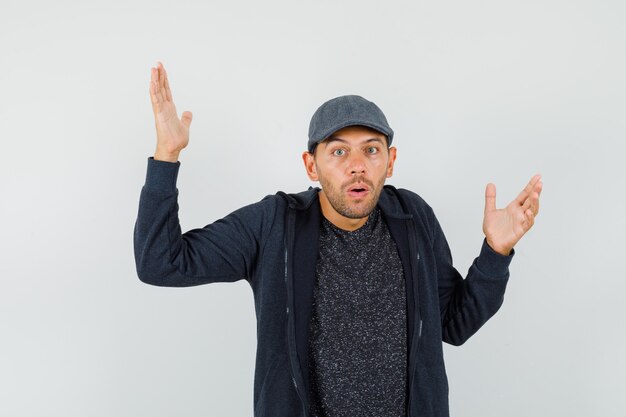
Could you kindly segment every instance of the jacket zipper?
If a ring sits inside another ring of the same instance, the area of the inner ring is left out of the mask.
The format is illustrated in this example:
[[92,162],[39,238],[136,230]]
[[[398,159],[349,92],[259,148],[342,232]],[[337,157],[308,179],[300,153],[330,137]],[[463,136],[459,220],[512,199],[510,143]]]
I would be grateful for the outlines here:
[[[289,341],[293,339],[295,344],[295,329],[294,316],[291,307],[293,303],[292,293],[293,289],[292,281],[290,278],[291,273],[289,251],[293,242],[293,228],[295,220],[295,214],[293,206],[289,205],[289,211],[286,232],[284,241],[285,249],[284,257],[285,267],[285,280],[287,291],[287,333],[291,371],[291,376],[294,387],[302,405],[302,412],[303,417],[308,417],[306,396],[301,391],[302,387],[298,385],[295,377],[298,372],[299,365],[296,354]],[[408,219],[410,224],[408,229],[409,233],[409,243],[411,256],[415,255],[415,259],[411,259],[411,265],[412,277],[415,277],[413,288],[415,303],[416,319],[416,328],[414,331],[412,347],[409,358],[414,358],[409,375],[409,394],[407,404],[407,417],[411,417],[410,412],[411,406],[413,375],[416,366],[419,342],[421,338],[423,323],[421,317],[420,310],[417,273],[417,264],[420,260],[419,253],[415,245],[416,234],[415,225],[413,219]]]
[[410,260],[411,266],[412,278],[414,278],[413,287],[413,293],[415,302],[414,307],[416,313],[416,325],[417,329],[414,328],[413,341],[409,358],[413,358],[413,362],[409,361],[411,365],[409,371],[409,385],[407,405],[407,417],[411,417],[411,400],[413,396],[413,392],[412,387],[417,359],[419,343],[421,337],[423,324],[420,311],[417,266],[420,260],[419,252],[415,246],[415,240],[417,235],[413,218],[408,219],[409,225],[409,242],[411,258]]
[[291,273],[289,251],[293,242],[293,223],[295,223],[295,213],[291,204],[288,209],[289,211],[285,239],[285,253],[284,257],[285,267],[285,280],[287,291],[287,305],[286,309],[287,319],[287,334],[291,371],[290,373],[294,387],[302,405],[302,417],[308,417],[305,393],[301,392],[302,387],[298,385],[295,376],[299,367],[294,345],[292,350],[291,340],[295,341],[295,330],[294,315],[292,310],[293,300],[292,296],[293,290],[292,280],[290,278]]

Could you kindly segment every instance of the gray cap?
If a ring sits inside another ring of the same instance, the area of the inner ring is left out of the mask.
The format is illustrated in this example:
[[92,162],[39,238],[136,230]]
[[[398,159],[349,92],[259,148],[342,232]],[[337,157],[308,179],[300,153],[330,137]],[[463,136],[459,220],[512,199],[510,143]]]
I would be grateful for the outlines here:
[[330,100],[321,105],[316,111],[312,117],[309,128],[308,151],[312,152],[317,144],[330,136],[335,132],[347,126],[360,125],[368,127],[376,130],[387,136],[388,140],[388,145],[391,145],[394,132],[389,125],[384,114],[376,104],[357,95],[344,95]]

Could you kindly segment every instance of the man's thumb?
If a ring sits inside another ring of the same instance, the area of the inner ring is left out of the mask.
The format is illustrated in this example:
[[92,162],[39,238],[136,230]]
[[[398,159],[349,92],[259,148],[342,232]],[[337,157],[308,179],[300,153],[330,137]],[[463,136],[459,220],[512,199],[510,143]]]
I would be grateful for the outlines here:
[[485,195],[485,212],[487,212],[492,211],[496,209],[496,188],[494,184],[493,183],[489,183],[486,188]]
[[190,111],[186,111],[182,113],[182,117],[181,120],[183,124],[184,124],[186,128],[189,128],[192,120],[192,114]]

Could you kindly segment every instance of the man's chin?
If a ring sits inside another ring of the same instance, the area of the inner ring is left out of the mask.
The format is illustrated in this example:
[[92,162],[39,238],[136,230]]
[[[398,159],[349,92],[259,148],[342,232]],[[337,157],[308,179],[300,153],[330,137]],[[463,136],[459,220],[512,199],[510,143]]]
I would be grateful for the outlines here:
[[344,217],[352,219],[361,219],[366,217],[370,215],[374,208],[373,206],[371,207],[352,207],[348,209],[340,211],[338,212]]

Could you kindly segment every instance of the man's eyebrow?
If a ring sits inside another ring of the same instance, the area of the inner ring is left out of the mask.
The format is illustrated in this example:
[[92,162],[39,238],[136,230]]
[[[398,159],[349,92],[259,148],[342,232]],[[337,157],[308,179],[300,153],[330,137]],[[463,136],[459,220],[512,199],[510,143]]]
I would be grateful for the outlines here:
[[[348,141],[337,136],[330,136],[324,141],[328,146],[331,142],[335,142],[335,141],[344,143],[348,143]],[[364,143],[377,142],[384,144],[384,143],[383,139],[377,137],[373,137],[364,141]]]

